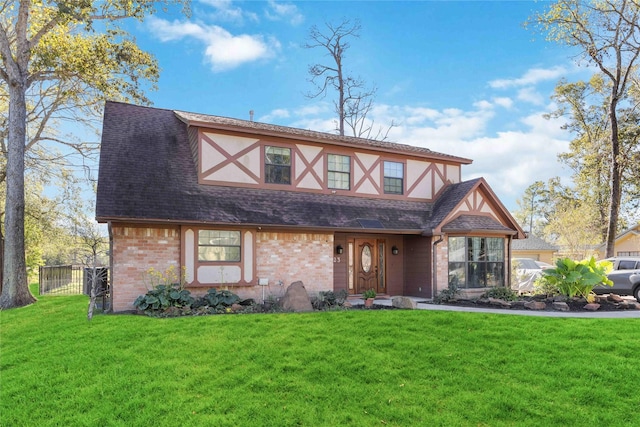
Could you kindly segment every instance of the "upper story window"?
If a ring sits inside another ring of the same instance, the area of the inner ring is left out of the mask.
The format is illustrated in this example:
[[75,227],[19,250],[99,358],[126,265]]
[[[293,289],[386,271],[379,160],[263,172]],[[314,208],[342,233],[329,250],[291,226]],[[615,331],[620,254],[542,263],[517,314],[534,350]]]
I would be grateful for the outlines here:
[[386,161],[384,163],[384,193],[389,194],[403,194],[404,168],[403,163]]
[[328,188],[333,189],[350,190],[350,168],[351,160],[349,156],[329,154],[327,159],[328,167],[328,180],[327,184]]
[[291,184],[291,149],[279,147],[265,146],[265,183],[286,184]]
[[241,251],[241,235],[240,231],[217,230],[198,230],[198,261],[216,261],[239,262]]

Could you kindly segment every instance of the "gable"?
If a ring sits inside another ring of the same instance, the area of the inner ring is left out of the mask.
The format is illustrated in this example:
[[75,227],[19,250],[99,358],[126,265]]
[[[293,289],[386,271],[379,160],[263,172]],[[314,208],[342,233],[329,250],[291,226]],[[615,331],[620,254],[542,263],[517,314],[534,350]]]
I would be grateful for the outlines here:
[[503,232],[507,234],[513,234],[516,239],[525,237],[525,233],[495,195],[483,178],[473,180],[450,186],[442,195],[434,207],[434,214],[432,220],[432,233],[473,231],[490,233],[497,232]]

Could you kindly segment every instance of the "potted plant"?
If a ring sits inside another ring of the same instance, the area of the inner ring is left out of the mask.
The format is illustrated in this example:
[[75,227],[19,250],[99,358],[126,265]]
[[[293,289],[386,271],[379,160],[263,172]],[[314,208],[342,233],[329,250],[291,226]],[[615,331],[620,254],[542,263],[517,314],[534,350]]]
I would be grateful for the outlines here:
[[365,301],[365,307],[372,307],[376,294],[375,290],[372,289],[368,289],[363,292],[362,297]]

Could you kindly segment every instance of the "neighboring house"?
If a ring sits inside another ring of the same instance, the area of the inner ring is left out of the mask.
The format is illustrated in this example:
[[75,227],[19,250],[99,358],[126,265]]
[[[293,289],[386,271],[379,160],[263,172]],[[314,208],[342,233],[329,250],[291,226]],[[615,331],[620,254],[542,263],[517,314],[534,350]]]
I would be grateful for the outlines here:
[[[634,226],[628,229],[616,236],[614,246],[614,256],[640,256],[640,222]],[[604,244],[598,247],[598,252],[603,259],[606,255],[606,245]]]
[[515,258],[529,258],[550,264],[554,264],[555,254],[558,252],[559,248],[534,235],[529,234],[525,239],[513,240],[511,244],[512,256]]
[[524,238],[524,233],[482,177],[462,182],[462,167],[472,160],[412,146],[336,135],[228,118],[109,102],[105,105],[96,210],[97,221],[108,224],[111,249],[113,311],[130,310],[136,297],[146,292],[144,273],[151,267],[161,271],[172,265],[184,269],[188,288],[195,293],[214,287],[228,288],[243,298],[263,299],[265,295],[279,293],[293,281],[302,280],[310,294],[328,290],[345,290],[354,295],[371,288],[383,294],[430,298],[448,286],[449,280],[455,280],[462,290],[473,291],[509,283],[509,250],[512,238]]

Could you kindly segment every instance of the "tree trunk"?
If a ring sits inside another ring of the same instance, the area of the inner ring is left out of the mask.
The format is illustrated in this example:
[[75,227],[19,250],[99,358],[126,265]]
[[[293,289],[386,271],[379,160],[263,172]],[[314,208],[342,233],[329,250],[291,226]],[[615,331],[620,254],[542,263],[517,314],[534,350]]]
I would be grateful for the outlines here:
[[618,132],[618,127],[616,111],[617,104],[615,96],[610,103],[611,141],[611,153],[612,157],[611,166],[611,195],[609,209],[609,218],[607,231],[606,250],[605,255],[607,258],[615,256],[615,239],[617,231],[617,226],[621,196],[621,188],[620,184],[621,178],[619,159],[620,152]]
[[9,86],[9,93],[8,153],[7,164],[5,216],[5,244],[2,294],[0,296],[0,309],[25,306],[34,302],[35,300],[28,287],[25,254],[25,243],[24,222],[25,204],[24,187],[26,120],[26,78],[11,79]]

